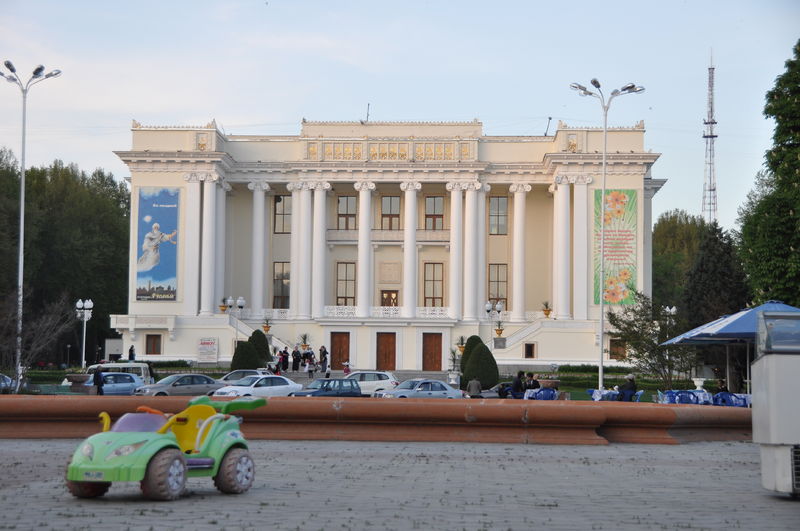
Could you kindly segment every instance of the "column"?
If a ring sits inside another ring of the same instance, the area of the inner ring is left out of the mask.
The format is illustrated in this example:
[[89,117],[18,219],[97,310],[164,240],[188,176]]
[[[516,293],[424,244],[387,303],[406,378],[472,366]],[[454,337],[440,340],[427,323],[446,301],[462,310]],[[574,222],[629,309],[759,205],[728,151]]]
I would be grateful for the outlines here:
[[358,220],[358,256],[356,294],[356,316],[361,317],[369,317],[373,291],[372,276],[371,223],[372,218],[371,209],[371,194],[376,187],[375,183],[366,181],[354,182],[354,187],[359,193]]
[[416,314],[418,287],[418,266],[416,241],[417,221],[417,193],[421,188],[421,183],[413,181],[402,182],[400,187],[404,194],[404,228],[403,251],[403,279],[402,296],[403,304],[401,310],[402,317],[409,318],[414,318]]
[[186,212],[184,216],[183,233],[178,236],[183,245],[183,252],[185,257],[182,277],[177,277],[178,288],[182,289],[184,302],[181,313],[194,316],[198,314],[200,295],[199,291],[200,279],[201,235],[200,231],[201,223],[201,181],[202,173],[191,173],[183,177],[187,183],[186,190]]
[[450,201],[450,245],[449,268],[449,291],[448,295],[450,306],[449,314],[452,319],[460,320],[462,313],[462,280],[463,250],[462,183],[447,183],[446,188],[451,192]]
[[327,241],[327,191],[331,189],[331,183],[321,181],[313,183],[314,195],[313,234],[312,288],[312,317],[318,319],[324,316],[326,281],[328,272]]
[[464,276],[463,280],[464,304],[463,321],[473,321],[477,319],[477,310],[478,306],[477,295],[477,239],[477,192],[482,184],[476,181],[468,183],[465,196],[464,223]]
[[556,258],[557,278],[555,289],[555,319],[570,319],[570,258],[570,186],[568,180],[564,177],[556,177],[555,201],[557,224],[557,231],[554,235],[554,242]]
[[215,268],[216,277],[215,282],[215,304],[220,304],[225,295],[225,276],[227,249],[226,248],[226,216],[227,192],[231,192],[231,186],[224,181],[220,181],[220,185],[217,189],[217,227],[216,234],[217,248]]
[[216,205],[217,201],[216,192],[218,177],[215,173],[207,173],[202,176],[203,184],[203,201],[201,247],[201,284],[200,315],[213,315],[215,306],[215,291],[214,287],[215,275],[214,269],[216,258]]
[[290,265],[290,288],[289,317],[294,318],[297,316],[299,299],[298,292],[298,288],[300,280],[299,259],[300,250],[299,241],[301,233],[300,220],[300,184],[296,182],[291,182],[287,184],[287,189],[291,194],[291,214]]
[[589,247],[588,184],[592,183],[592,177],[586,176],[577,176],[574,181],[573,218],[573,318],[577,320],[588,320],[589,286],[589,258],[591,251]]
[[310,183],[303,183],[300,193],[300,213],[299,265],[298,308],[298,319],[309,319],[311,315],[311,291],[313,251],[312,242],[312,197]]
[[478,289],[477,302],[477,314],[479,318],[486,317],[484,305],[488,298],[488,290],[487,273],[488,263],[486,251],[487,230],[486,215],[487,196],[491,189],[489,184],[483,183],[478,193],[478,209],[477,222],[478,226],[477,231],[478,238],[477,253],[477,272],[478,278],[477,285]]
[[512,246],[512,285],[513,291],[511,307],[511,321],[525,321],[525,295],[526,291],[525,274],[525,260],[526,256],[525,235],[526,205],[526,194],[532,190],[531,184],[512,184],[509,189],[514,198],[514,207]]
[[251,261],[251,291],[250,296],[251,308],[255,315],[259,315],[263,312],[265,264],[265,193],[271,189],[267,183],[259,181],[253,181],[248,184],[248,189],[252,190],[252,237],[251,248],[252,252]]

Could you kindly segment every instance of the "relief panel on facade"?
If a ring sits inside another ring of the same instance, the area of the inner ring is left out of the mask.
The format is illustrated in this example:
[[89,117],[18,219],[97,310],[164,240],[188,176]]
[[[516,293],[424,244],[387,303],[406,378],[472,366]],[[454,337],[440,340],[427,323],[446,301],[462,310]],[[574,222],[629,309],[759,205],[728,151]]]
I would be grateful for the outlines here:
[[379,262],[378,267],[378,282],[384,284],[399,284],[401,281],[401,266],[400,262]]

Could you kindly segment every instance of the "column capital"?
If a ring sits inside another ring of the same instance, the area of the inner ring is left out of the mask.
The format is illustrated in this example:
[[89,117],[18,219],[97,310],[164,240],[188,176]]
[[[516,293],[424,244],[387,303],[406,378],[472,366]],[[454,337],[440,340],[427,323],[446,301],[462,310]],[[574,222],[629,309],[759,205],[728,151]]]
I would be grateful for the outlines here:
[[329,191],[332,187],[329,181],[314,181],[309,183],[310,189],[320,191]]
[[211,172],[193,172],[185,175],[184,180],[191,183],[208,181],[211,182],[216,182],[220,180],[220,176],[215,173]]
[[454,181],[446,183],[446,189],[449,191],[461,190],[462,191],[476,191],[481,189],[484,185],[478,181]]
[[520,192],[525,193],[532,191],[532,186],[528,184],[522,183],[514,183],[509,186],[509,192],[514,193]]
[[593,179],[591,176],[582,174],[562,174],[554,177],[554,183],[559,184],[570,184],[587,185],[592,183]]
[[272,190],[269,184],[263,181],[250,181],[247,186],[249,190],[254,191],[268,192]]
[[481,192],[485,193],[489,193],[491,190],[491,185],[487,183],[483,183],[481,188]]
[[286,187],[289,192],[301,191],[310,190],[311,188],[311,183],[303,181],[295,181],[287,183]]
[[360,192],[363,191],[374,191],[376,188],[376,183],[369,181],[358,181],[354,183],[354,189]]
[[416,192],[420,190],[422,186],[420,182],[416,181],[403,181],[400,185],[401,191],[412,191]]
[[232,191],[232,186],[227,182],[223,180],[224,181],[220,181],[220,187],[224,192],[228,192]]

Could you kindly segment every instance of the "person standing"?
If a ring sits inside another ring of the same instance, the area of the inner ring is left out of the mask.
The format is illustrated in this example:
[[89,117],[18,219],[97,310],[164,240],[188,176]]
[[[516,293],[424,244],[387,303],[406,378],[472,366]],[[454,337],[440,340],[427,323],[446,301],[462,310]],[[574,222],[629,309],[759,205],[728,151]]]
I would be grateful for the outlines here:
[[309,380],[312,380],[314,377],[314,373],[316,366],[314,357],[313,352],[307,352],[306,367],[308,375]]
[[135,349],[134,345],[131,345],[129,349],[129,361],[135,361]]
[[468,382],[466,389],[467,394],[472,398],[482,398],[481,393],[482,389],[481,384],[477,377],[473,377],[473,379]]
[[289,367],[289,355],[288,350],[285,346],[283,350],[281,353],[281,364],[282,372],[287,372]]
[[301,359],[302,358],[296,344],[291,354],[292,358],[292,371],[295,372],[299,371]]
[[324,345],[320,347],[319,351],[320,371],[324,373],[328,373],[328,354],[326,349]]
[[103,387],[104,383],[104,380],[102,372],[101,367],[98,367],[95,371],[93,375],[93,384],[96,388],[96,395],[104,395]]

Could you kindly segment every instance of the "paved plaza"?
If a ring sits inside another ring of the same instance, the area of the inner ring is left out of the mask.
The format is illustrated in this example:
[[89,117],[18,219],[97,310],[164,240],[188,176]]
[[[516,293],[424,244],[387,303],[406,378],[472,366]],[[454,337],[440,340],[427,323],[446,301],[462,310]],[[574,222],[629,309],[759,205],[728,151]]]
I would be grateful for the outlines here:
[[2,471],[0,483],[0,529],[82,529],[147,530],[176,529],[379,530],[674,529],[798,529],[800,525],[800,502],[761,489],[758,445],[737,442],[695,443],[677,446],[615,444],[608,446],[569,446],[450,443],[389,443],[310,441],[253,441],[251,450],[258,465],[256,484],[246,495],[235,496],[218,494],[209,478],[189,479],[189,495],[175,502],[153,502],[141,498],[138,483],[116,483],[104,498],[83,501],[68,495],[63,479],[65,464],[79,440],[0,440]]

